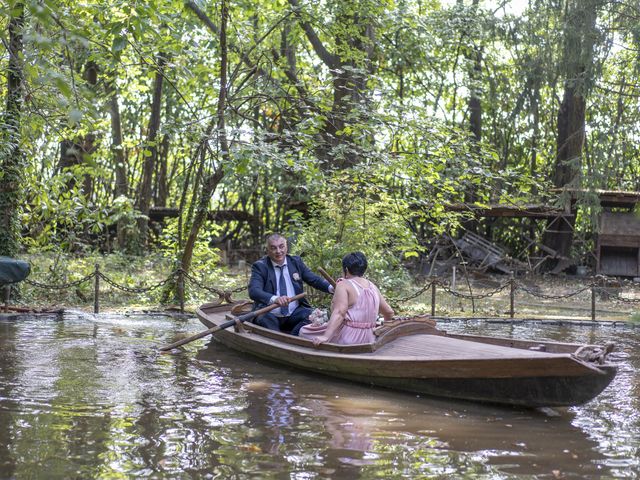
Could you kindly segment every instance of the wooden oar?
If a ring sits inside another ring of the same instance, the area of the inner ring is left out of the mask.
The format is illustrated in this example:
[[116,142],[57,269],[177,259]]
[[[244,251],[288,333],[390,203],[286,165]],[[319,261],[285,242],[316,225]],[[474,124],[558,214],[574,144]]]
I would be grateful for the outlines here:
[[336,281],[332,278],[330,274],[327,272],[321,267],[319,267],[318,270],[323,277],[330,283],[330,285],[334,287],[335,290],[336,285]]
[[[280,307],[281,306],[275,303],[261,309],[253,311],[237,317],[234,319],[221,324],[199,333],[159,348],[160,351],[168,351],[206,336],[227,328],[233,325],[238,321],[243,322],[247,321]],[[302,299],[306,294],[302,293],[290,298],[292,302]]]

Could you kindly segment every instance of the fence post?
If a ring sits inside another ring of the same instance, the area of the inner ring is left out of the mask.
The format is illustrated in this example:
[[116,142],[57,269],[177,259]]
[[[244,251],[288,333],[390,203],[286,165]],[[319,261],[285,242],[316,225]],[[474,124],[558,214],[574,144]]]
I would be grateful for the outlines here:
[[455,264],[452,268],[452,269],[451,290],[455,292],[456,288],[456,268]]
[[596,320],[596,278],[594,277],[592,278],[591,295],[591,320],[594,321]]
[[11,284],[4,286],[3,293],[4,291],[4,309],[5,313],[8,313],[9,309],[9,305],[11,290]]
[[178,272],[178,280],[177,285],[179,301],[180,309],[180,314],[184,313],[184,305],[185,301],[184,294],[184,272],[182,262],[180,262]]
[[515,293],[515,278],[514,273],[515,272],[511,271],[510,278],[509,283],[510,281],[510,318],[513,319],[515,313],[514,309]]
[[94,283],[94,314],[99,314],[99,295],[100,279],[100,275],[99,264],[97,263],[95,264]]
[[435,316],[436,304],[436,280],[433,278],[431,278],[431,316]]

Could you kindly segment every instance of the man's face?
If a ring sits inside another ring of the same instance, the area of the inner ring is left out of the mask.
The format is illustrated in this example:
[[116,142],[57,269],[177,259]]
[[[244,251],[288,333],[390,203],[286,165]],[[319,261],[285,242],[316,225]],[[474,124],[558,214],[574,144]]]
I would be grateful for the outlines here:
[[285,260],[286,255],[288,250],[286,238],[279,237],[269,241],[267,245],[267,254],[275,264],[281,265]]

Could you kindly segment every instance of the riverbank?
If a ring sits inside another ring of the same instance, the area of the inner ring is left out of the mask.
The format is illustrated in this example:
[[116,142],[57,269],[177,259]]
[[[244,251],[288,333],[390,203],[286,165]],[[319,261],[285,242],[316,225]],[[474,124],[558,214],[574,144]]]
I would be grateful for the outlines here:
[[[96,310],[95,294],[98,290],[98,309],[102,312],[136,312],[179,311],[192,312],[203,302],[247,299],[246,288],[250,272],[248,264],[232,268],[203,259],[196,260],[190,272],[182,277],[162,253],[143,257],[114,254],[110,255],[66,256],[39,253],[25,258],[32,264],[32,273],[26,281],[21,283],[10,305],[20,311],[54,311],[62,309]],[[521,319],[529,318],[553,320],[597,321],[640,322],[640,284],[629,280],[568,276],[541,275],[517,277],[512,280],[506,275],[474,274],[455,278],[416,279],[397,290],[384,292],[400,314],[432,313],[432,300],[435,293],[435,316],[451,318],[512,318]],[[171,281],[184,284],[184,305],[175,294],[169,295],[168,285]],[[309,296],[313,304],[328,306],[330,297],[309,290]],[[435,280],[435,292],[432,285]]]
[[[613,278],[598,278],[571,276],[531,275],[514,279],[513,300],[513,317],[521,319],[530,318],[552,320],[635,322],[640,321],[640,284],[628,280]],[[511,285],[506,285],[510,280],[507,276],[494,275],[460,280],[454,291],[442,298],[443,307],[450,316],[475,317],[487,315],[493,317],[511,317]],[[455,296],[456,292],[465,296]]]

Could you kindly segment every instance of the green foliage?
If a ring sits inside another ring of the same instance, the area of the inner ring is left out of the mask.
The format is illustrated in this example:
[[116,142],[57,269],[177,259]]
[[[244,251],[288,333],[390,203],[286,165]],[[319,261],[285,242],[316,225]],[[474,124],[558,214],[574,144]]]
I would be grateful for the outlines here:
[[[162,284],[175,270],[174,260],[161,252],[144,256],[115,253],[107,255],[91,252],[81,255],[70,254],[58,252],[48,252],[25,255],[21,257],[31,263],[31,273],[29,279],[48,287],[72,285],[61,289],[22,284],[20,302],[33,307],[38,306],[52,307],[56,305],[92,307],[95,283],[93,278],[77,283],[95,272],[95,265],[99,264],[100,272],[117,286],[100,280],[100,301],[102,311],[114,308],[159,306],[164,305]],[[241,275],[237,277],[231,274],[217,264],[217,258],[213,257],[206,261],[199,262],[200,268],[192,272],[192,276],[200,283],[207,287],[227,290],[246,283],[246,279]],[[199,286],[187,281],[187,307],[191,308],[205,301],[215,300],[216,296]]]
[[[189,281],[185,282],[185,297],[187,301],[196,303],[206,301],[218,301],[217,295],[207,290],[206,287],[226,290],[246,284],[246,279],[231,273],[223,263],[222,253],[220,249],[212,246],[214,240],[221,231],[221,227],[211,222],[206,222],[202,229],[194,247],[191,265],[188,274],[197,280],[200,285],[196,285]],[[167,265],[172,265],[172,271],[179,267],[179,259],[182,252],[177,252],[177,220],[170,220],[162,231],[158,243],[163,262]],[[175,284],[172,283],[163,291],[162,303],[172,302],[177,303]]]
[[[199,273],[212,272],[216,272],[218,268],[220,260],[220,249],[211,246],[215,238],[222,231],[220,226],[207,221],[201,230],[201,234],[198,238],[194,247],[192,266],[193,271]],[[177,237],[178,231],[178,221],[173,219],[167,222],[163,229],[158,242],[160,249],[167,260],[176,259],[178,241]]]
[[[517,16],[493,9],[489,2],[383,1],[371,0],[304,2],[294,11],[288,1],[230,1],[228,109],[224,112],[232,159],[224,165],[225,177],[211,200],[210,210],[232,210],[242,218],[209,226],[197,248],[194,269],[204,274],[211,259],[220,256],[211,246],[218,238],[229,238],[238,246],[256,246],[267,231],[287,229],[298,236],[297,248],[338,270],[339,256],[350,249],[362,249],[371,257],[373,270],[396,276],[405,261],[423,253],[426,241],[439,233],[456,231],[462,214],[448,212],[446,206],[472,196],[479,204],[504,203],[518,205],[547,202],[556,157],[557,117],[563,78],[562,38],[573,33],[557,1],[534,1]],[[190,212],[204,177],[221,163],[216,126],[219,68],[218,36],[194,12],[175,0],[58,2],[26,1],[24,65],[26,93],[19,137],[1,137],[0,154],[4,159],[17,146],[25,153],[20,171],[28,185],[22,195],[0,201],[18,201],[25,209],[20,218],[26,247],[31,251],[51,249],[62,252],[112,249],[116,224],[128,231],[135,245],[136,204],[144,163],[155,146],[166,169],[167,205]],[[638,190],[638,123],[638,30],[628,6],[602,2],[596,32],[593,65],[588,66],[587,147],[584,157],[570,160],[579,171],[576,187]],[[577,256],[587,253],[599,208],[592,194],[579,197]],[[160,131],[155,142],[146,141],[158,55],[166,59]],[[115,95],[121,112],[122,144],[118,147],[128,184],[126,194],[115,193],[116,170],[109,102]],[[483,141],[477,143],[469,133],[469,98],[480,99]],[[160,248],[174,259],[177,254],[177,227],[170,222],[161,235]],[[75,165],[61,169],[60,144],[67,140],[82,147]],[[498,229],[504,243],[514,245],[521,241],[520,227],[511,224]],[[219,3],[197,3],[214,25],[219,21]],[[88,81],[87,66],[97,66],[97,82]],[[155,166],[154,195],[160,190],[160,165]],[[0,8],[8,19],[13,4]],[[6,71],[6,55],[0,62]]]
[[41,251],[52,250],[66,253],[93,250],[95,244],[103,244],[109,234],[108,227],[123,218],[135,219],[130,202],[120,200],[114,203],[114,209],[95,204],[82,193],[82,183],[85,172],[81,169],[68,169],[64,174],[51,177],[44,188],[40,185],[30,185],[26,193],[31,202],[23,208],[23,225],[30,225],[29,235],[24,239],[25,247],[31,251]]
[[295,252],[304,256],[306,262],[312,267],[322,267],[336,274],[342,272],[341,259],[345,254],[355,251],[362,251],[367,256],[369,263],[369,276],[386,288],[391,288],[406,279],[402,267],[403,261],[416,255],[420,248],[415,239],[408,230],[403,215],[407,213],[382,189],[368,182],[364,175],[360,178],[350,177],[347,172],[338,172],[326,183],[324,191],[319,193],[314,200],[311,218],[307,222],[300,218],[292,220],[288,233],[292,239]]
[[105,220],[106,227],[113,227],[120,224],[120,228],[122,228],[126,237],[131,238],[136,232],[136,223],[143,215],[137,210],[136,210],[132,200],[124,195],[120,195],[114,199],[111,209],[108,216]]

